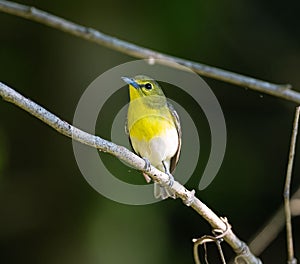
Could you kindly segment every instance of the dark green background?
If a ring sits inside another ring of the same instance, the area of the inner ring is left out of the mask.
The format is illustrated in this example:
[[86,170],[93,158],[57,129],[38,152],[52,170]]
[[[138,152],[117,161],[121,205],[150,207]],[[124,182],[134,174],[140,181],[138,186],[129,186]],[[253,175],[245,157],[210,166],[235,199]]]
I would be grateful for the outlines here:
[[[143,263],[192,263],[192,238],[209,233],[210,228],[201,217],[178,201],[171,200],[147,206],[131,206],[119,204],[103,197],[91,188],[80,173],[73,155],[71,140],[62,136],[44,124],[13,105],[0,100],[0,263]],[[297,91],[300,81],[299,69],[300,63],[299,1],[178,1],[141,1],[137,3],[125,1],[95,1],[48,0],[44,1],[21,1],[75,22],[152,49],[277,83],[291,83]],[[282,203],[282,194],[295,104],[246,89],[206,79],[222,106],[226,121],[228,136],[226,155],[218,176],[208,188],[196,194],[221,216],[227,216],[236,233],[242,240],[248,241]],[[0,12],[0,68],[1,80],[71,123],[78,101],[87,86],[100,74],[111,68],[134,58],[119,53],[36,23]],[[284,263],[286,256],[285,235],[283,231],[261,256],[266,263]],[[294,218],[296,253],[300,251],[299,230],[299,218]],[[297,156],[292,191],[299,185],[300,164]],[[186,186],[196,189],[200,174],[195,173]],[[129,176],[135,172],[121,171],[119,177]],[[204,155],[208,156],[209,146],[204,144]],[[210,247],[210,257],[215,258],[216,252]],[[199,171],[203,170],[205,162],[201,161],[198,167]],[[225,245],[227,258],[233,254]],[[208,142],[207,132],[200,142]],[[170,90],[169,97],[176,98]],[[102,133],[101,124],[97,130]],[[180,103],[188,105],[187,101]]]

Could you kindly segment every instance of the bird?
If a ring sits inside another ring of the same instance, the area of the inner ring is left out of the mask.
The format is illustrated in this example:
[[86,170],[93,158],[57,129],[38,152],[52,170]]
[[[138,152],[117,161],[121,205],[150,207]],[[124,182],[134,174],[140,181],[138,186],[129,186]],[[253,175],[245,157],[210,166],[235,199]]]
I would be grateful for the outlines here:
[[[179,117],[173,106],[167,99],[159,84],[153,79],[145,75],[138,75],[132,78],[128,77],[122,77],[123,81],[129,85],[129,103],[126,122],[125,123],[125,130],[129,137],[129,141],[134,152],[145,160],[145,170],[150,164],[169,175],[169,186],[163,186],[154,181],[154,194],[155,198],[165,199],[169,197],[176,199],[175,193],[169,188],[174,182],[174,178],[172,175],[178,163],[181,149],[182,133]],[[146,181],[150,182],[151,178],[144,173]]]

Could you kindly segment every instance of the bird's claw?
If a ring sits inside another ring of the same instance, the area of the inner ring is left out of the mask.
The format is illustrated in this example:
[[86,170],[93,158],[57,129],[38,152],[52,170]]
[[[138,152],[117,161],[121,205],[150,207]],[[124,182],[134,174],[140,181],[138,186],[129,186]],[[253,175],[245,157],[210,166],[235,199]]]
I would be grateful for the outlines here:
[[169,187],[172,187],[174,183],[174,176],[173,178],[172,174],[168,173],[165,173],[169,176],[168,183]]
[[150,166],[151,166],[150,162],[147,158],[143,157],[142,159],[145,161],[144,170],[147,172],[151,171],[150,170]]
[[144,174],[143,175],[147,183],[150,183],[151,181],[151,177],[149,177],[146,172],[147,172],[151,171],[150,170],[150,166],[151,166],[150,162],[147,158],[143,157],[142,159],[145,161],[144,170],[147,171],[142,173]]

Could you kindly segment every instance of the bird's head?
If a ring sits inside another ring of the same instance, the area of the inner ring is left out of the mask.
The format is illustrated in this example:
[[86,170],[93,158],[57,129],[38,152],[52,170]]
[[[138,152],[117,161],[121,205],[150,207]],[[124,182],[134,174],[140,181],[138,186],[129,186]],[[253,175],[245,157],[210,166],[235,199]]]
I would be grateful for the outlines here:
[[132,78],[126,77],[122,77],[123,81],[125,81],[128,85],[129,83],[130,94],[130,98],[131,100],[143,97],[159,95],[157,96],[165,96],[161,88],[157,82],[153,79],[147,76],[143,75],[138,75]]

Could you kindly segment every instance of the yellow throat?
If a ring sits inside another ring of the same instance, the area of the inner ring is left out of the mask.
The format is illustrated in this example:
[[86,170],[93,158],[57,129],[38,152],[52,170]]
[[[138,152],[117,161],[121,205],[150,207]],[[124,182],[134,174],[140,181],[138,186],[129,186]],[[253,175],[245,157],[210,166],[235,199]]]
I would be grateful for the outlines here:
[[170,129],[174,129],[175,127],[172,117],[168,108],[166,99],[164,95],[152,94],[150,95],[144,94],[131,85],[129,86],[130,96],[130,102],[128,112],[128,130],[131,138],[135,138],[139,140],[148,141],[155,137],[159,136],[166,133]]

